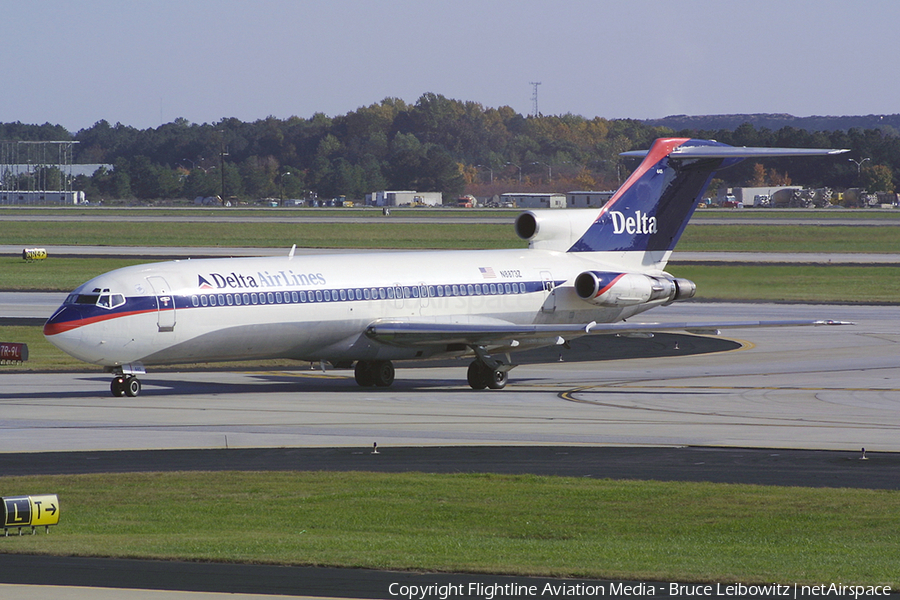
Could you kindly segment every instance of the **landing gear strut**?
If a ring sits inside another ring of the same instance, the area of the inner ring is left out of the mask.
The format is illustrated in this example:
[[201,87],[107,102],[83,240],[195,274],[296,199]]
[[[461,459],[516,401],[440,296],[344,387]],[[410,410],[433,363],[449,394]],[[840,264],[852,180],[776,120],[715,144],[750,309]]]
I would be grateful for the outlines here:
[[139,395],[141,391],[141,383],[139,379],[132,375],[117,375],[112,381],[110,387],[113,396],[118,397],[128,396],[129,397],[135,397]]
[[361,386],[366,387],[390,387],[394,381],[395,375],[395,370],[391,361],[387,360],[377,360],[373,361],[361,360],[356,363],[354,373],[356,382]]

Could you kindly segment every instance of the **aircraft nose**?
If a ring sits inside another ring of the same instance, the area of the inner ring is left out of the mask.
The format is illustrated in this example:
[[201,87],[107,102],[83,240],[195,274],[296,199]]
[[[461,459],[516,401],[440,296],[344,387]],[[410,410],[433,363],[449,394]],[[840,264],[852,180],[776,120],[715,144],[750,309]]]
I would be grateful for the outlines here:
[[83,318],[81,312],[76,306],[68,305],[63,305],[55,311],[51,317],[44,324],[43,332],[45,336],[54,336],[68,331],[77,330],[81,324]]
[[72,356],[79,357],[79,348],[81,343],[83,316],[80,310],[75,306],[63,305],[44,323],[43,332],[48,341]]

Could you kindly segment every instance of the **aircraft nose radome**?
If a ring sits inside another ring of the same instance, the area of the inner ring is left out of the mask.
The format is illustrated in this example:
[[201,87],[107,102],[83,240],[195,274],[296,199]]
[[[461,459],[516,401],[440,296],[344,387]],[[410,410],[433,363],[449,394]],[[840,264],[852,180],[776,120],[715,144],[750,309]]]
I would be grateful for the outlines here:
[[82,315],[80,311],[74,306],[62,306],[46,321],[43,328],[43,332],[46,337],[55,336],[60,334],[77,328],[81,325]]
[[82,330],[80,326],[82,317],[81,313],[76,307],[64,306],[57,310],[44,325],[43,332],[47,340],[60,349],[73,356],[79,358],[82,334]]

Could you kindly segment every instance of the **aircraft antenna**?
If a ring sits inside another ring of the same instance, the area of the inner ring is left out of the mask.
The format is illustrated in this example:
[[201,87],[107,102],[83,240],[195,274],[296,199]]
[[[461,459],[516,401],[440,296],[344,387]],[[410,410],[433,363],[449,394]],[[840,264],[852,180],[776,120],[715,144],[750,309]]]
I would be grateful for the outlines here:
[[538,99],[538,86],[541,85],[541,82],[530,82],[533,88],[532,101],[533,110],[532,111],[532,116],[536,117],[539,116]]

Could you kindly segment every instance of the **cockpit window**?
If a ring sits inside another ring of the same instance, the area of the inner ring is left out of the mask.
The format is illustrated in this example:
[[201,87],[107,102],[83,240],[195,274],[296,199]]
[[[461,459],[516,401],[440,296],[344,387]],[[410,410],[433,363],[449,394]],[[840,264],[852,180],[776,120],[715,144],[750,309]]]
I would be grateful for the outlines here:
[[97,305],[106,308],[114,308],[125,303],[124,295],[120,294],[116,294],[104,293],[100,295]]
[[123,294],[119,294],[104,292],[103,293],[79,294],[70,294],[66,299],[65,304],[94,305],[109,309],[115,308],[125,304],[125,298]]
[[67,300],[67,303],[76,304],[83,304],[96,305],[100,297],[100,294],[71,294]]

